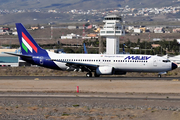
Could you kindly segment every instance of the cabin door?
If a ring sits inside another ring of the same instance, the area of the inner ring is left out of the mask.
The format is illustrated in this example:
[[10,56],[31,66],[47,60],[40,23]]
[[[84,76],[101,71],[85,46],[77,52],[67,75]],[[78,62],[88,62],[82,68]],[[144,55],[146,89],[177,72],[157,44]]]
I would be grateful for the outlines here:
[[153,66],[157,67],[157,59],[154,59],[153,62]]

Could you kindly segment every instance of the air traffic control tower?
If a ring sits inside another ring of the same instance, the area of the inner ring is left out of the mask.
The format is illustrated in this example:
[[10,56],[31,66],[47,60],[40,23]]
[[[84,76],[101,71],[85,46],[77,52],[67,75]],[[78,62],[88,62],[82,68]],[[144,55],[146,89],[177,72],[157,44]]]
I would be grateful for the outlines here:
[[106,54],[118,54],[119,52],[119,37],[125,35],[125,31],[122,26],[121,24],[122,20],[121,22],[121,17],[116,15],[109,15],[105,17],[103,21],[104,24],[103,29],[100,30],[100,36],[105,37],[106,37]]

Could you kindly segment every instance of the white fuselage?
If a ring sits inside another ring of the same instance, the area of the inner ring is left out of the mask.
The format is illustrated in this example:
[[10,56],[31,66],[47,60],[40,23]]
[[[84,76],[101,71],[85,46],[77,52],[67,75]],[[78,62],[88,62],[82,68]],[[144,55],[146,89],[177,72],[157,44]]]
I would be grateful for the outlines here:
[[[98,54],[60,54],[52,53],[48,52],[49,55],[51,59],[57,60],[57,61],[54,61],[56,65],[60,67],[61,69],[66,70],[68,67],[65,62],[66,61],[70,62],[77,63],[102,66],[106,66],[113,67],[116,71],[133,72],[164,72],[172,70],[171,67],[172,62],[168,61],[165,61],[167,60],[163,58],[158,56],[147,55],[129,54],[118,54],[114,55]],[[59,59],[59,61],[65,61],[63,62],[58,62]]]

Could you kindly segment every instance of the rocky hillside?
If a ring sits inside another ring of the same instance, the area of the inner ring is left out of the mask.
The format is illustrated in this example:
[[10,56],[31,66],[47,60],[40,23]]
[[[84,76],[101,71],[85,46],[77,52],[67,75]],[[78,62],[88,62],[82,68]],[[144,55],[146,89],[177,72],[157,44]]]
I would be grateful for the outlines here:
[[84,9],[82,10],[91,9],[99,9],[110,8],[123,7],[127,5],[128,5],[131,7],[153,7],[172,6],[177,6],[179,2],[178,0],[139,0],[50,0],[52,1],[46,0],[0,0],[0,8],[3,9],[9,9],[7,10],[16,9],[39,9],[43,10],[52,9],[64,10],[79,9]]

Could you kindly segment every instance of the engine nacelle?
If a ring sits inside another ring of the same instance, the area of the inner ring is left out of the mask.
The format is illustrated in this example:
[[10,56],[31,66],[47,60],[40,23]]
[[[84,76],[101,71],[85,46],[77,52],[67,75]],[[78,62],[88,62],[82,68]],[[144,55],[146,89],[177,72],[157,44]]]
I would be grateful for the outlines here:
[[105,66],[101,66],[103,67],[98,67],[96,70],[96,74],[99,75],[112,75],[113,73],[113,67]]

